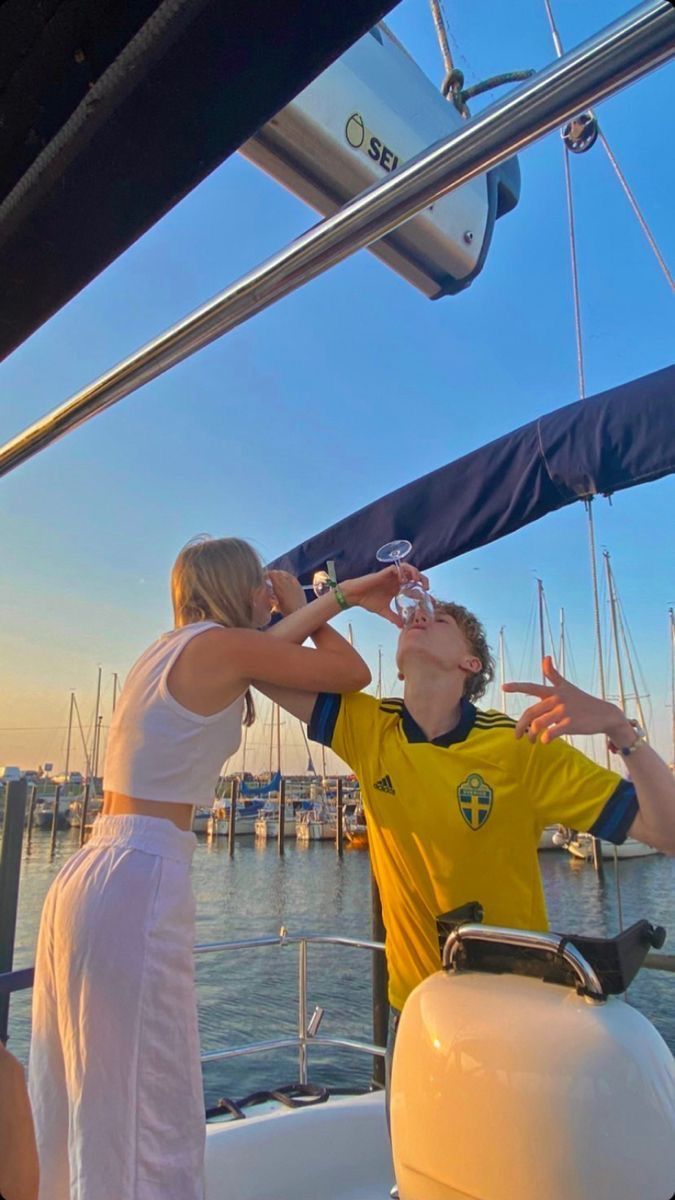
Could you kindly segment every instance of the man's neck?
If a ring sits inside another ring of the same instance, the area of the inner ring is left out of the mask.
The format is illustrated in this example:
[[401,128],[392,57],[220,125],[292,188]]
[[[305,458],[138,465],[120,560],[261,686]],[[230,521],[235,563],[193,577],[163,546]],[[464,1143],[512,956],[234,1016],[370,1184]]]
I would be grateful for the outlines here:
[[406,708],[416,723],[430,741],[454,729],[460,720],[464,677],[460,672],[434,674],[427,669],[422,670],[419,676],[412,672],[406,675],[404,690],[404,701]]

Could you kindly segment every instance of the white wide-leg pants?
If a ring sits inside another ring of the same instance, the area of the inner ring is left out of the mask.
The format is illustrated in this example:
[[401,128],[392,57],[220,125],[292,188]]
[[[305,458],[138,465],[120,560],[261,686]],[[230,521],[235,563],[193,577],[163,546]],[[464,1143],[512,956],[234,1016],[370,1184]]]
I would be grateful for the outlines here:
[[194,973],[194,901],[189,872],[196,839],[164,819],[135,816],[99,816],[87,845],[66,863],[49,890],[42,913],[36,963],[29,1078],[40,1164],[40,1200],[202,1200],[205,1126]]

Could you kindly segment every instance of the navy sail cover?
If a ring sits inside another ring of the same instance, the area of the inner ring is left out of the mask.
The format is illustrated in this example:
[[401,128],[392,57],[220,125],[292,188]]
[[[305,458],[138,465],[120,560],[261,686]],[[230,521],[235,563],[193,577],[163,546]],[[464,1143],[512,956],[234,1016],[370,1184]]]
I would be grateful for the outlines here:
[[675,471],[675,365],[554,411],[402,487],[331,526],[270,563],[270,567],[288,570],[305,582],[311,582],[312,573],[334,559],[338,580],[372,572],[377,548],[392,539],[407,538],[414,544],[414,563],[425,570],[505,536],[573,502],[614,492],[662,477]]

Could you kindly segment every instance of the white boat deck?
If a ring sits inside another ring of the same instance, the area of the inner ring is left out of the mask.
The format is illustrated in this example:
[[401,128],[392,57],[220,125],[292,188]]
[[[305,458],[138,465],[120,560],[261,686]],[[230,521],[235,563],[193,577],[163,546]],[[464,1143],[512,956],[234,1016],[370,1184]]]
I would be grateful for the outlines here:
[[302,1109],[277,1109],[246,1118],[207,1126],[206,1159],[206,1200],[387,1200],[394,1181],[390,1144],[386,1124],[383,1091],[365,1095],[341,1097]]

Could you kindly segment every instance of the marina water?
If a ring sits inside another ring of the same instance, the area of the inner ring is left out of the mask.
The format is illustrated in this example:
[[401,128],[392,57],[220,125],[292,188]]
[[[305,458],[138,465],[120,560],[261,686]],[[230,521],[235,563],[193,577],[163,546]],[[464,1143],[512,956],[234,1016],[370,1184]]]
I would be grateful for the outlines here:
[[[366,852],[348,852],[339,860],[331,843],[287,844],[280,859],[275,845],[238,837],[233,859],[228,857],[226,839],[200,840],[194,857],[193,880],[197,903],[197,942],[202,943],[277,934],[282,923],[292,934],[307,932],[370,938],[370,860]],[[203,1052],[296,1034],[298,946],[271,946],[198,956],[197,974]],[[308,1012],[318,1004],[326,1010],[320,1034],[372,1041],[371,994],[371,952],[351,947],[308,946]],[[600,885],[592,867],[561,851],[539,853],[552,930],[610,936],[619,930],[617,887],[614,863],[605,862],[605,883]],[[643,917],[670,931],[664,949],[668,953],[675,943],[675,860],[661,855],[619,862],[619,878],[624,927]],[[24,848],[15,957],[15,968],[32,964],[40,912],[45,893],[61,865],[78,847],[77,830],[59,834],[54,859],[50,860],[50,835],[35,830],[28,854]],[[205,1098],[210,1106],[223,1094],[232,1098],[298,1080],[297,1053],[279,1051],[208,1064],[204,1072]],[[675,981],[669,973],[643,970],[630,988],[629,1000],[653,1022],[671,1048],[675,1051]],[[309,1053],[309,1081],[340,1087],[369,1086],[373,1060],[355,1052],[315,1047]],[[30,992],[13,996],[10,1008],[10,1049],[26,1062],[30,1035]]]

